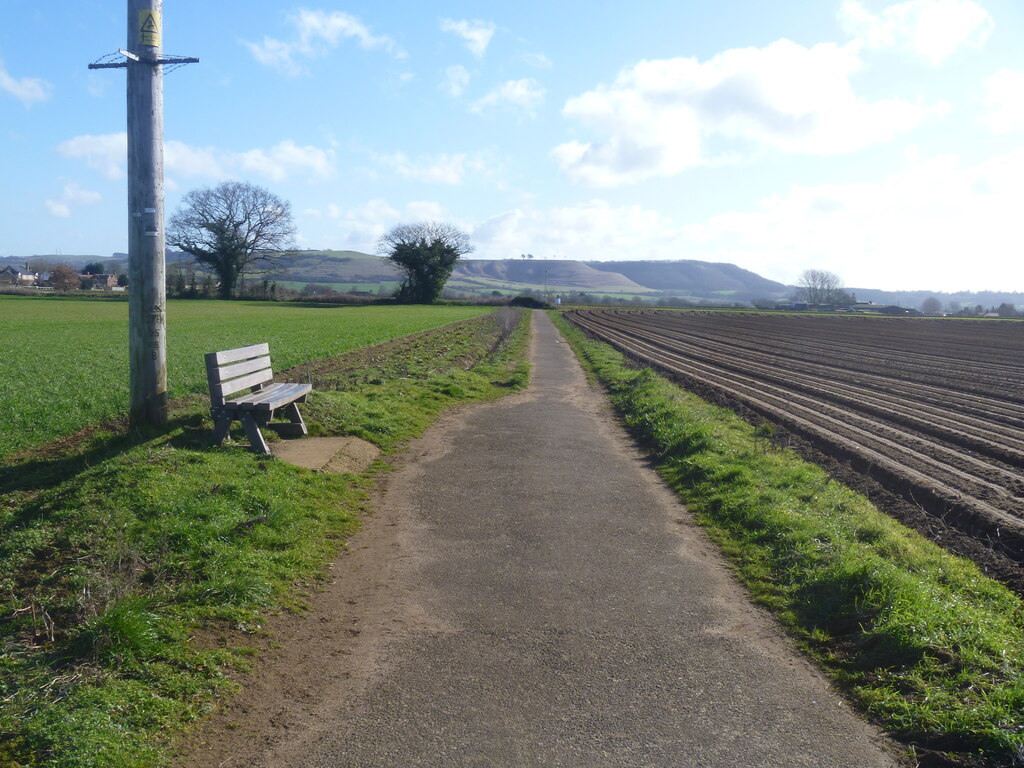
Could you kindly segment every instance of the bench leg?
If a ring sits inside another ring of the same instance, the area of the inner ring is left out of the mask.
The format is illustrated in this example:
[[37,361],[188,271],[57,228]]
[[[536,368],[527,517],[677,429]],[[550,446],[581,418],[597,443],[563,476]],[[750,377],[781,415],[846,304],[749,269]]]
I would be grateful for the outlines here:
[[215,447],[219,447],[227,436],[229,431],[232,420],[232,416],[228,413],[222,413],[215,417],[215,427],[211,439],[211,444]]
[[255,419],[252,414],[246,412],[242,412],[239,417],[245,430],[247,436],[250,442],[251,448],[254,452],[264,454],[271,454],[270,449],[265,440]]
[[293,402],[289,404],[282,410],[283,414],[288,417],[289,423],[271,423],[266,426],[273,429],[282,436],[295,437],[307,435],[308,432],[298,408],[297,404]]

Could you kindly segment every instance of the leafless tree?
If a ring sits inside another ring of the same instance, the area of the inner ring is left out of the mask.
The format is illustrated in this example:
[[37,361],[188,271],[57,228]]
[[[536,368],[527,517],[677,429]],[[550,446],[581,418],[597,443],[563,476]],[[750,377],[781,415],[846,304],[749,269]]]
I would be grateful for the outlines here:
[[942,303],[937,297],[928,297],[922,302],[921,309],[924,314],[931,315],[939,314],[942,308]]
[[798,281],[799,295],[810,304],[834,304],[839,299],[844,297],[845,293],[842,289],[842,282],[840,277],[834,273],[824,270],[808,269],[803,271]]
[[244,182],[224,182],[216,187],[194,190],[185,195],[181,206],[169,222],[167,236],[169,244],[191,255],[199,262],[209,267],[217,274],[220,281],[219,293],[221,298],[231,298],[240,277],[245,271],[265,271],[292,248],[295,231],[289,203],[263,188]]
[[81,283],[81,279],[78,270],[67,264],[61,263],[52,268],[50,282],[55,291],[65,292],[79,289]]

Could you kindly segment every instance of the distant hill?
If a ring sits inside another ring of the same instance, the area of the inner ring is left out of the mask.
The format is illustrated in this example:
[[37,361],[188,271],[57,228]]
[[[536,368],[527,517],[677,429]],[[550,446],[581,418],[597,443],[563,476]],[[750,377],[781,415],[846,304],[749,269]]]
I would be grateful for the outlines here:
[[452,277],[451,283],[454,288],[476,287],[489,290],[500,288],[515,290],[534,290],[547,286],[549,290],[564,291],[639,294],[649,293],[652,289],[639,284],[617,273],[599,270],[583,262],[566,260],[539,260],[506,259],[502,260],[463,260],[458,263]]
[[623,261],[587,262],[595,269],[618,273],[635,282],[668,293],[698,298],[716,299],[727,299],[731,301],[751,301],[755,299],[782,299],[791,295],[792,289],[781,283],[766,279],[755,273],[732,264],[689,260],[663,261],[648,260],[644,261]]
[[38,262],[46,262],[53,265],[63,263],[79,268],[91,262],[105,262],[107,258],[96,255],[47,254],[46,254],[41,254],[28,257],[18,256],[0,257],[0,268],[11,266],[24,268],[27,262],[31,264]]
[[[620,298],[674,296],[689,300],[748,303],[761,299],[772,301],[791,299],[796,289],[732,264],[691,260],[591,261],[528,259],[483,260],[467,259],[459,262],[447,286],[454,294],[488,296],[496,292],[506,295],[528,292],[539,293],[547,289],[548,293],[606,295]],[[381,256],[354,251],[319,250],[291,254],[270,277],[299,288],[303,283],[332,284],[339,290],[366,290],[389,294],[403,275]],[[848,288],[858,300],[920,309],[926,298],[939,299],[945,312],[954,312],[963,307],[993,308],[1005,303],[1024,311],[1024,293],[993,291],[969,292],[948,292],[915,290],[891,291],[863,288]],[[0,268],[7,266],[24,267],[26,261],[65,262],[79,268],[90,262],[117,261],[119,269],[126,270],[128,255],[116,252],[109,257],[67,254],[0,257]],[[192,259],[186,254],[169,250],[166,257],[169,265]]]
[[380,256],[353,251],[303,251],[295,254],[282,264],[282,270],[274,275],[276,279],[311,283],[377,283],[400,279],[401,275],[400,271]]

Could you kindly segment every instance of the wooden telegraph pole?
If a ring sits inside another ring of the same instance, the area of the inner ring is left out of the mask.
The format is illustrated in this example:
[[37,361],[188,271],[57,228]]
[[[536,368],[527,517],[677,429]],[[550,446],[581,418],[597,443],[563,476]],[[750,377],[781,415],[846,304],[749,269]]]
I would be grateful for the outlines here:
[[127,68],[127,128],[129,291],[130,420],[133,425],[164,425],[167,420],[165,245],[163,178],[163,65],[199,62],[196,58],[170,58],[162,55],[162,0],[128,0],[127,49],[118,50],[125,60],[90,64],[89,69]]

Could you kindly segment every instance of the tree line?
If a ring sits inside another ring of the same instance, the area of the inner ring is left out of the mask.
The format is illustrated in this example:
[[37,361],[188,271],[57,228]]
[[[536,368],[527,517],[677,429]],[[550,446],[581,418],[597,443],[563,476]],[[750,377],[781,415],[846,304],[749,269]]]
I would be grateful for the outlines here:
[[[290,203],[265,189],[249,183],[232,181],[212,187],[189,191],[168,224],[167,243],[192,257],[216,276],[217,293],[221,299],[234,298],[243,274],[269,274],[286,255],[295,249],[294,238],[296,233]],[[433,303],[438,299],[459,258],[474,250],[467,234],[453,225],[443,222],[426,221],[397,225],[383,235],[376,244],[378,252],[403,272],[404,276],[395,294],[396,300],[407,303]]]

